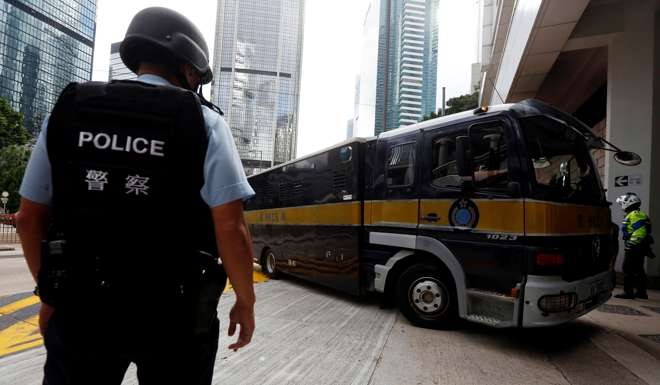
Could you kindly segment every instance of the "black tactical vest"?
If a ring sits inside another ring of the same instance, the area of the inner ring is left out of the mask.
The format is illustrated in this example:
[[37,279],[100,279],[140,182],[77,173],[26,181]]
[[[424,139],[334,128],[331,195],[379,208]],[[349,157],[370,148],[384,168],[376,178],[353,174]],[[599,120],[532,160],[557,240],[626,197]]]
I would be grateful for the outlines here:
[[199,270],[200,256],[217,256],[217,251],[210,210],[199,194],[204,182],[203,168],[208,142],[200,101],[194,93],[173,87],[151,85],[138,82],[118,81],[109,83],[92,82],[67,86],[60,96],[49,120],[47,135],[47,148],[52,170],[52,224],[49,235],[49,241],[64,240],[64,256],[70,281],[67,285],[75,291],[151,289],[160,295],[177,290]]

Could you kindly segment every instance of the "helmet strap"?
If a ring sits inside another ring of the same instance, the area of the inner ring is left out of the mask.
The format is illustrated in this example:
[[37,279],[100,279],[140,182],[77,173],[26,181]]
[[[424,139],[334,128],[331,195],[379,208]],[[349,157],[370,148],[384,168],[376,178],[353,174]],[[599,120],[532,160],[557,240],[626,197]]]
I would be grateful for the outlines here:
[[177,71],[176,76],[178,79],[182,87],[188,90],[194,91],[194,90],[188,81],[187,77],[185,75],[182,71]]
[[206,106],[212,110],[218,113],[219,115],[224,116],[224,114],[222,110],[217,106],[211,102],[205,99],[204,95],[203,94],[202,84],[200,84],[197,91],[197,94],[200,100],[201,104]]

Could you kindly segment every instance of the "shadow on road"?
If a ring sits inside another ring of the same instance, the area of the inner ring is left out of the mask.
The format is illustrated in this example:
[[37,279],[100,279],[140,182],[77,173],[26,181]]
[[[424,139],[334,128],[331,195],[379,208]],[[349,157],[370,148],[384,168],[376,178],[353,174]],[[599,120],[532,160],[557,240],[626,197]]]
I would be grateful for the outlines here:
[[[513,347],[517,346],[521,348],[537,347],[544,352],[560,352],[574,349],[582,343],[589,343],[590,338],[605,329],[597,325],[579,319],[560,325],[551,327],[524,329],[513,328],[499,329],[462,320],[453,330],[440,330],[435,332],[461,333],[467,337],[483,339],[483,343],[504,344]],[[308,291],[318,294],[338,298],[358,304],[378,305],[387,309],[395,305],[386,303],[380,295],[373,293],[360,297],[350,295],[292,276],[287,276],[278,279],[287,281],[303,287]]]
[[[605,328],[591,322],[578,319],[561,325],[549,327],[525,329],[513,328],[498,329],[462,320],[453,330],[429,330],[429,333],[457,333],[463,338],[476,341],[494,349],[509,349],[519,351],[543,353],[553,356],[561,356],[568,355],[581,349],[591,345],[591,337],[606,330]],[[376,294],[371,294],[361,297],[357,297],[315,284],[293,276],[285,276],[279,279],[288,281],[302,287],[306,290],[320,295],[334,297],[357,304],[372,305],[389,308],[394,305],[384,303],[382,297]],[[399,321],[410,325],[406,319],[401,316]]]
[[573,352],[585,345],[591,345],[591,338],[605,329],[590,322],[583,321],[578,319],[561,325],[541,328],[521,329],[512,328],[506,329],[497,329],[477,324],[466,322],[462,322],[460,326],[456,331],[462,333],[466,338],[479,339],[482,344],[496,345],[501,348],[505,346],[511,349],[540,352],[555,355],[560,355]]

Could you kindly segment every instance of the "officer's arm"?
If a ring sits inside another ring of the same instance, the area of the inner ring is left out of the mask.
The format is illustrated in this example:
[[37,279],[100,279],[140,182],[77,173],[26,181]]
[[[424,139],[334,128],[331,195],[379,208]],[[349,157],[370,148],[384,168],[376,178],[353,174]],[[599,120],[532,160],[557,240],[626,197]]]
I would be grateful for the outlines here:
[[46,238],[48,226],[50,218],[50,210],[49,206],[22,198],[19,211],[16,216],[17,231],[19,235],[26,260],[31,273],[36,282],[38,273],[41,265],[41,242]]
[[630,236],[630,242],[635,245],[637,245],[641,243],[647,235],[646,222],[644,219],[642,219],[632,224],[633,231]]
[[247,303],[254,303],[255,299],[254,297],[252,271],[252,249],[249,231],[243,215],[243,205],[241,200],[237,200],[232,202],[211,208],[212,211],[219,254],[226,272],[231,282],[239,301]]
[[237,341],[230,345],[228,349],[236,350],[250,343],[255,328],[254,311],[255,296],[253,288],[252,269],[252,255],[250,235],[244,218],[242,200],[238,200],[218,206],[212,208],[217,244],[221,260],[236,294],[236,302],[229,314],[230,322],[227,335],[233,336],[236,330],[237,325],[241,325]]

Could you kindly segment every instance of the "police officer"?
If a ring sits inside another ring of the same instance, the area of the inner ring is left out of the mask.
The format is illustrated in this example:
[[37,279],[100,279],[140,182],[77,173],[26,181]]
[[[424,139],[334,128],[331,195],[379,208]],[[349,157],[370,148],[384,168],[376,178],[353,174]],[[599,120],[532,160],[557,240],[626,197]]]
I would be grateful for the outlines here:
[[634,193],[628,193],[619,197],[616,201],[626,213],[621,229],[625,247],[625,257],[623,265],[624,279],[624,292],[614,296],[618,298],[629,299],[639,298],[642,299],[648,299],[646,287],[646,276],[644,268],[644,260],[645,256],[652,256],[651,246],[652,242],[651,233],[651,224],[649,216],[644,212],[640,210],[641,202],[640,198]]
[[254,327],[251,243],[242,210],[242,201],[254,194],[246,179],[231,133],[219,110],[194,92],[212,80],[207,46],[198,29],[188,19],[170,9],[146,8],[133,18],[119,51],[126,66],[139,75],[137,81],[93,82],[67,85],[44,125],[29,162],[20,191],[22,198],[17,222],[28,267],[38,284],[41,305],[39,322],[47,351],[44,384],[120,384],[130,362],[136,363],[140,384],[211,384],[219,334],[216,309],[228,275],[237,297],[229,315],[228,335],[232,336],[240,325],[239,339],[228,347],[234,351],[250,343]]

